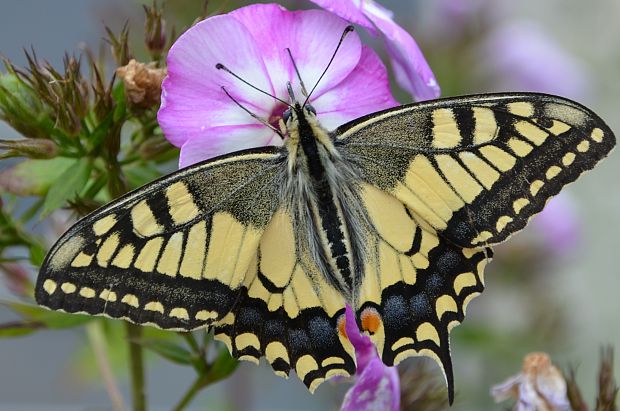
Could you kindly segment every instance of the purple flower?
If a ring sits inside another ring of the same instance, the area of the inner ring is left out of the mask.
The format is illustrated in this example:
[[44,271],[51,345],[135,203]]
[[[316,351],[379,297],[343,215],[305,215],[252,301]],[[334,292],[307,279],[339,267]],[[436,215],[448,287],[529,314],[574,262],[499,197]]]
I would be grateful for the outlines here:
[[[209,158],[241,149],[269,145],[282,145],[281,137],[271,129],[252,117],[228,97],[222,87],[243,106],[277,128],[286,106],[272,98],[253,89],[223,70],[216,69],[216,64],[220,63],[254,86],[287,101],[286,83],[290,81],[297,96],[302,97],[301,89],[290,56],[285,49],[289,48],[307,88],[312,88],[325,68],[348,22],[332,14],[318,10],[292,12],[274,4],[256,4],[236,10],[228,14],[211,17],[195,25],[182,35],[172,47],[168,55],[168,74],[162,85],[162,101],[158,119],[164,133],[171,143],[181,148],[180,167],[184,167]],[[345,39],[334,61],[312,95],[311,102],[322,124],[329,129],[365,114],[397,105],[389,90],[388,78],[384,66],[373,50],[362,45],[357,33],[350,33]]]
[[532,225],[544,242],[546,249],[558,256],[563,256],[575,250],[579,244],[581,237],[581,229],[573,201],[569,195],[562,194],[550,200],[541,213],[533,219]]
[[533,22],[525,21],[516,21],[511,23],[502,24],[492,31],[482,45],[480,60],[485,62],[485,71],[488,75],[487,81],[492,83],[497,90],[515,90],[544,92],[561,95],[576,99],[585,99],[589,87],[588,75],[581,61],[562,48],[553,37],[546,32],[544,28]]
[[367,29],[371,34],[376,35],[378,31],[382,34],[398,83],[418,101],[437,98],[440,94],[440,88],[428,64],[416,42],[405,30],[394,22],[392,12],[384,8],[372,0],[310,0],[315,4]]
[[356,381],[346,394],[340,411],[372,411],[376,410],[387,411],[398,411],[400,407],[400,383],[397,368],[385,366],[378,354],[375,346],[367,335],[361,334],[357,326],[353,310],[347,304],[345,316],[345,330],[348,338],[355,349],[357,366]]

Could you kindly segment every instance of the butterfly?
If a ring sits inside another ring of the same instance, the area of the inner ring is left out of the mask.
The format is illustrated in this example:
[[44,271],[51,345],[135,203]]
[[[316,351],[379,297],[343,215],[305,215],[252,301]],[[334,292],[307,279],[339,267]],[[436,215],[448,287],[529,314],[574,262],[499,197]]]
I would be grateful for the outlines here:
[[411,356],[429,356],[438,362],[447,380],[450,402],[454,393],[449,341],[450,330],[463,321],[468,303],[484,290],[484,267],[492,258],[492,247],[521,230],[552,196],[606,156],[616,143],[612,130],[593,112],[579,104],[560,97],[531,93],[506,93],[456,97],[401,106],[364,116],[329,132],[322,127],[311,105],[295,103],[285,115],[287,138],[283,147],[262,147],[231,153],[182,169],[123,196],[79,221],[58,240],[44,261],[36,286],[36,302],[51,309],[111,317],[166,329],[188,331],[208,326],[236,358],[257,362],[264,356],[278,375],[287,376],[292,369],[312,392],[324,379],[355,372],[354,350],[343,329],[346,303],[354,309],[360,330],[369,335],[386,365],[394,365]]

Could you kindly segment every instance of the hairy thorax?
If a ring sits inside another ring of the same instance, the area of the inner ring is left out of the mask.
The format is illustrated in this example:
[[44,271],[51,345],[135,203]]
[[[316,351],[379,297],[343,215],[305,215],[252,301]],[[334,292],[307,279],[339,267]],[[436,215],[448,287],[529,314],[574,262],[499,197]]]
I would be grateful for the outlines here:
[[315,267],[304,267],[307,272],[317,272],[346,296],[350,302],[354,302],[361,280],[365,258],[362,240],[369,226],[368,217],[361,204],[360,191],[360,179],[353,167],[340,156],[329,135],[316,119],[313,113],[297,109],[287,124],[288,137],[286,144],[289,155],[286,182],[282,196],[293,218],[298,255],[307,255],[309,259],[306,265],[314,263]]

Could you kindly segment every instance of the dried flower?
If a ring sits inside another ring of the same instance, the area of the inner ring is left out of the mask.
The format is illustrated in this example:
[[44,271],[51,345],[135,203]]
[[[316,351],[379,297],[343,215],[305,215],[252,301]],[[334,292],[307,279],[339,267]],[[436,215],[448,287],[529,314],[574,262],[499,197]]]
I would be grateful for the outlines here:
[[[282,145],[282,140],[274,131],[249,115],[227,96],[222,87],[238,102],[256,115],[277,126],[286,106],[244,84],[225,71],[216,69],[216,64],[221,63],[251,84],[284,100],[288,99],[286,84],[290,81],[297,95],[302,95],[292,61],[286,49],[289,48],[304,81],[309,88],[315,84],[326,66],[347,23],[333,14],[318,10],[292,12],[274,4],[257,4],[236,10],[228,14],[211,17],[195,25],[182,35],[172,47],[168,55],[168,74],[162,86],[162,103],[157,117],[166,137],[174,146],[181,147],[180,166],[184,167],[214,156],[241,149],[269,145]],[[385,68],[374,51],[362,45],[357,33],[350,33],[344,40],[336,58],[312,95],[311,102],[322,124],[327,128],[332,128],[365,114],[397,105],[390,92]]]
[[127,65],[117,68],[116,72],[119,77],[123,79],[126,94],[129,101],[134,107],[146,109],[158,105],[160,101],[162,82],[166,74],[165,69],[157,68],[154,63],[144,64],[132,59]]
[[513,376],[502,383],[492,387],[491,393],[497,403],[510,398],[518,400],[513,409],[515,411],[569,411],[570,407],[567,395],[567,384],[560,370],[552,364],[547,354],[543,353],[530,353],[525,357],[521,373]]
[[311,0],[312,2],[337,15],[367,29],[371,34],[375,35],[379,32],[383,37],[398,83],[418,101],[436,98],[440,95],[440,89],[435,77],[415,40],[401,27],[393,21],[393,13],[372,0]]
[[351,307],[347,304],[345,315],[345,328],[347,337],[355,349],[357,367],[356,376],[356,381],[346,394],[340,411],[398,411],[400,407],[400,384],[398,371],[396,367],[389,367],[385,365],[379,356],[375,346],[367,335],[361,334],[355,320],[355,315]]

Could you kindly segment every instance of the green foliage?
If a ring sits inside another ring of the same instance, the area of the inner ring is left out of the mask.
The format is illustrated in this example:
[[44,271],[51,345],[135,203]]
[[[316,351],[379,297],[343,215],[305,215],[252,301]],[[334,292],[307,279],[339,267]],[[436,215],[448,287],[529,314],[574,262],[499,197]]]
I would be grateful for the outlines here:
[[[109,70],[89,52],[77,57],[66,54],[61,70],[38,60],[34,51],[26,52],[27,66],[20,69],[4,58],[4,73],[0,72],[0,118],[23,136],[18,140],[0,140],[0,160],[13,157],[19,160],[0,168],[0,273],[14,284],[15,300],[0,302],[1,306],[13,311],[20,319],[0,325],[0,338],[14,338],[29,335],[43,329],[77,328],[88,337],[91,349],[79,350],[77,364],[90,364],[79,369],[93,369],[92,364],[98,364],[105,379],[107,369],[118,375],[131,363],[131,378],[142,378],[142,350],[149,354],[147,358],[157,357],[195,369],[197,381],[180,401],[180,409],[205,387],[230,375],[238,365],[224,347],[214,348],[211,337],[196,339],[193,334],[182,334],[146,328],[130,336],[121,322],[81,315],[50,311],[37,306],[33,299],[33,281],[18,276],[42,264],[49,246],[62,229],[53,218],[61,208],[72,210],[70,221],[84,215],[132,189],[160,177],[163,170],[172,171],[178,158],[178,150],[170,145],[161,133],[156,118],[158,103],[136,104],[126,92],[122,74],[106,80],[104,74]],[[150,7],[144,7],[146,18],[144,40],[154,67],[162,66],[168,46],[175,36],[166,34],[163,9],[155,3]],[[107,41],[118,67],[126,65],[135,55],[130,46],[129,25],[117,34],[109,29]],[[134,410],[144,409],[146,403],[134,396]],[[132,381],[138,393],[144,379]],[[44,237],[39,233],[57,233]],[[149,91],[159,96],[159,89]]]

